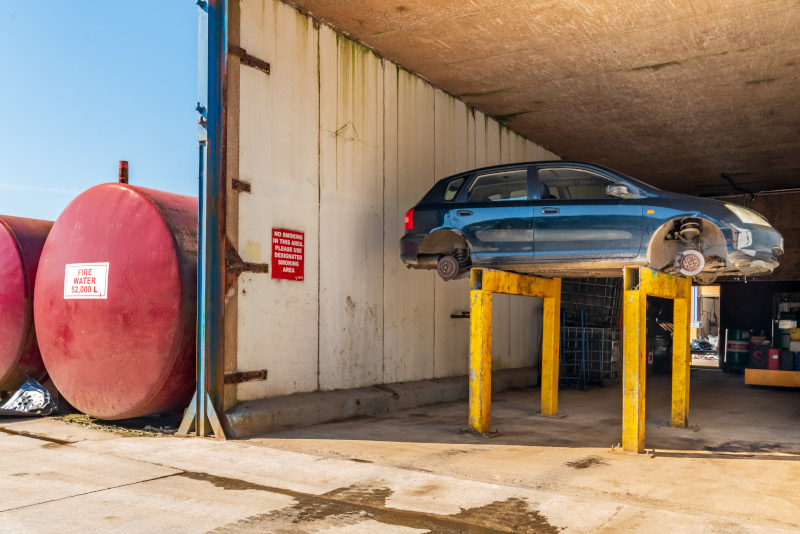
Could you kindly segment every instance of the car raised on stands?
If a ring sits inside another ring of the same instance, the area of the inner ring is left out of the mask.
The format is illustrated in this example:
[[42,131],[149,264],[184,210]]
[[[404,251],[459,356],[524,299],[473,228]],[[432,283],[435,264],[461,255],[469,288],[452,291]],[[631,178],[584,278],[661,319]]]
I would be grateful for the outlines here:
[[778,256],[783,253],[783,238],[761,214],[736,204],[665,192],[613,170],[584,162],[553,161],[500,165],[461,173],[441,180],[405,216],[405,233],[401,240],[401,259],[409,268],[435,269],[445,281],[465,276],[473,266],[548,276],[621,276],[624,266],[642,266],[694,278],[699,283],[710,283],[721,275],[756,276],[770,273],[778,266]]

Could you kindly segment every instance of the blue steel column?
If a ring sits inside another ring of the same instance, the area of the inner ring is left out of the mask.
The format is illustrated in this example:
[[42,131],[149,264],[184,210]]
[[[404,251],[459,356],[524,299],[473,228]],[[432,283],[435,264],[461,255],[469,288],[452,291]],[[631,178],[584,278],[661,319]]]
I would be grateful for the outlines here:
[[209,121],[208,170],[204,195],[205,243],[206,247],[203,260],[205,292],[203,306],[205,331],[204,346],[208,393],[215,412],[224,418],[223,404],[224,390],[224,317],[225,299],[226,173],[227,95],[228,0],[210,0],[209,5],[208,63]]
[[226,170],[226,105],[227,83],[228,9],[227,0],[198,0],[199,11],[198,28],[198,63],[199,163],[198,287],[197,326],[197,389],[179,430],[183,435],[193,431],[198,437],[212,434],[219,438],[225,438],[223,405],[224,397],[224,321]]

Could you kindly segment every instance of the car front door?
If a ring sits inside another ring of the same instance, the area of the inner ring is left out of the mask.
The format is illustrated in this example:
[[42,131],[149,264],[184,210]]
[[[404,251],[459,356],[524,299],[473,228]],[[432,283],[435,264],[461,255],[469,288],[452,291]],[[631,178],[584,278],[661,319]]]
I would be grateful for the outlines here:
[[[534,203],[534,228],[535,258],[537,262],[562,262],[596,260],[616,260],[636,257],[641,250],[643,217],[640,191],[633,186],[624,184],[618,177],[592,170],[549,164],[535,167],[537,199]],[[610,186],[622,185],[626,188],[612,191],[616,196],[608,195]]]
[[486,265],[530,262],[533,254],[533,211],[531,190],[532,176],[530,166],[521,165],[477,173],[459,195],[458,201],[451,211],[451,221],[453,226],[459,229],[470,244],[473,263]]

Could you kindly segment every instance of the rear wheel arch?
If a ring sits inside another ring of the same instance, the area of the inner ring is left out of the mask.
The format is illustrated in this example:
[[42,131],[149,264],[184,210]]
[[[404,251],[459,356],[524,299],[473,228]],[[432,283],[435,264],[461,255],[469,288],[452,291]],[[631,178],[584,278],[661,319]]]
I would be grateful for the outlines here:
[[425,237],[420,245],[418,254],[431,254],[454,255],[456,250],[466,250],[469,257],[471,257],[471,248],[469,243],[463,235],[454,229],[440,229],[431,233]]

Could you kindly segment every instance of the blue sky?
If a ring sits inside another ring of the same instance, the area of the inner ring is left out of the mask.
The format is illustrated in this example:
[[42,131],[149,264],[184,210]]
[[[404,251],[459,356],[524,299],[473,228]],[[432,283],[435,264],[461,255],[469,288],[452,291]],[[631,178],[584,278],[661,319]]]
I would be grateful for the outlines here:
[[84,0],[77,2],[49,0],[0,0],[0,205],[0,214],[55,220],[66,205],[81,192],[97,184],[116,180],[119,159],[130,161],[130,183],[197,197],[197,115],[194,109],[197,98],[197,6],[193,0]]

